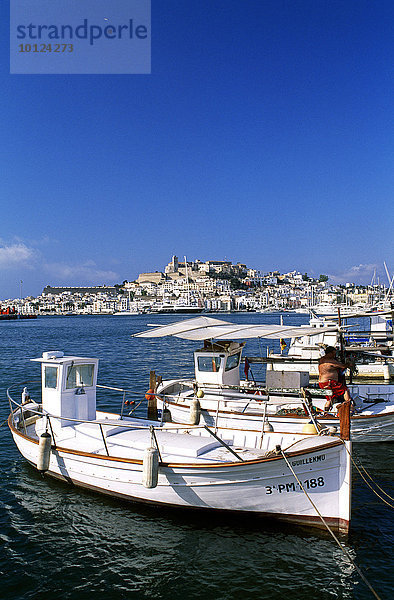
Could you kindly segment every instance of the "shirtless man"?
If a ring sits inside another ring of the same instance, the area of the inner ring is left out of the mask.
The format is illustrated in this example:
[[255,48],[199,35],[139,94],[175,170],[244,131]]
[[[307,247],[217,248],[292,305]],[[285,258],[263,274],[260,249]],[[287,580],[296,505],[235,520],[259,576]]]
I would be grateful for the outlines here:
[[336,350],[334,347],[328,346],[325,351],[325,355],[319,360],[319,387],[322,389],[328,389],[332,390],[332,396],[326,396],[327,400],[324,408],[327,412],[331,408],[335,401],[339,402],[343,395],[344,401],[352,401],[346,384],[340,383],[339,378],[340,372],[351,366],[347,363],[343,364],[336,360]]

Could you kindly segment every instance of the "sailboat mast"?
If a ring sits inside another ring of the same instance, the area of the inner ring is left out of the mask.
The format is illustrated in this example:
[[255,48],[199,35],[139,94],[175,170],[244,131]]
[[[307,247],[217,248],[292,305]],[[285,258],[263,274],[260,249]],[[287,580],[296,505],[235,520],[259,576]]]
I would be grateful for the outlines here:
[[188,272],[188,268],[186,256],[184,256],[185,266],[186,281],[187,287],[187,304],[190,305],[190,290]]

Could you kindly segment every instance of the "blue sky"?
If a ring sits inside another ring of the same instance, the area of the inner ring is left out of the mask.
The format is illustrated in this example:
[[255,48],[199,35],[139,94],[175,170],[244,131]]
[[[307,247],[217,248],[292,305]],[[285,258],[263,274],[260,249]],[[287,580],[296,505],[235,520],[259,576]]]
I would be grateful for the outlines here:
[[152,0],[152,75],[9,75],[9,33],[7,3],[1,3],[0,184],[1,213],[0,240],[0,299],[18,296],[22,279],[24,295],[40,293],[45,285],[109,284],[134,279],[140,272],[162,270],[174,253],[181,257],[238,261],[265,271],[298,269],[309,274],[329,274],[331,281],[370,283],[374,267],[385,282],[383,260],[394,271],[393,241],[394,3],[385,1],[255,0]]

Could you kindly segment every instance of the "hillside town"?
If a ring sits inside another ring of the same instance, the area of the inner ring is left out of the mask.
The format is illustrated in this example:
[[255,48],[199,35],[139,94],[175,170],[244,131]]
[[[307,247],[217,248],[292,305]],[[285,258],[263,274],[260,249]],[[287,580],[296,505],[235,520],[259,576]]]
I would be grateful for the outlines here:
[[158,313],[255,311],[260,312],[290,311],[307,313],[311,308],[322,314],[333,312],[338,306],[365,309],[387,300],[392,290],[381,283],[364,286],[351,283],[331,284],[328,277],[322,274],[317,279],[295,270],[284,274],[277,271],[265,272],[249,267],[245,264],[211,260],[179,261],[177,256],[173,256],[170,262],[160,271],[141,273],[136,280],[123,282],[112,286],[105,285],[91,286],[55,286],[47,285],[39,296],[4,300],[0,302],[0,314],[15,314],[28,316],[45,315],[136,314],[149,312]]

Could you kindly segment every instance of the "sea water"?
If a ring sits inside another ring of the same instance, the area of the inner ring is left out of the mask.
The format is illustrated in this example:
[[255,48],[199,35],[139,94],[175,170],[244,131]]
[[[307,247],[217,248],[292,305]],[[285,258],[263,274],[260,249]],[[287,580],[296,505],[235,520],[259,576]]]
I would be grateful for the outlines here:
[[[0,427],[0,546],[1,600],[53,599],[88,600],[154,599],[173,600],[195,598],[206,600],[281,599],[367,599],[373,596],[332,538],[326,532],[249,517],[238,517],[158,508],[124,502],[82,490],[38,474],[18,453],[7,426]],[[187,317],[141,315],[137,316],[87,316],[43,317],[29,321],[0,322],[0,418],[4,422],[9,411],[5,390],[13,383],[39,379],[39,365],[29,362],[44,351],[61,350],[66,354],[99,358],[99,383],[134,390],[134,401],[142,400],[149,385],[150,369],[166,378],[193,375],[192,353],[197,343],[174,338],[150,339],[131,338],[131,334],[145,329],[148,323],[164,324]],[[358,475],[353,473],[353,515],[350,535],[340,540],[381,598],[392,599],[394,575],[393,554],[394,541],[393,510],[375,496]],[[355,444],[354,454],[384,490],[394,497],[392,465],[394,454],[393,444]],[[240,323],[279,323],[279,314],[225,314],[221,318]],[[266,345],[278,352],[279,341],[254,340],[247,343],[245,355],[266,356]],[[120,394],[103,397],[100,393],[100,408],[120,411]],[[307,315],[284,315],[284,325],[300,325],[308,322]],[[264,377],[264,366],[252,364],[256,380]],[[147,410],[144,403],[137,409],[141,415]]]

